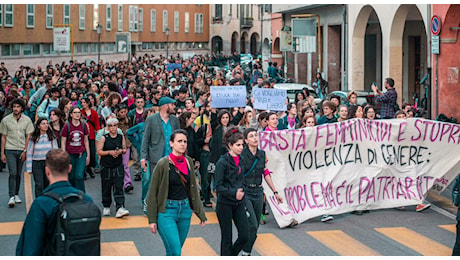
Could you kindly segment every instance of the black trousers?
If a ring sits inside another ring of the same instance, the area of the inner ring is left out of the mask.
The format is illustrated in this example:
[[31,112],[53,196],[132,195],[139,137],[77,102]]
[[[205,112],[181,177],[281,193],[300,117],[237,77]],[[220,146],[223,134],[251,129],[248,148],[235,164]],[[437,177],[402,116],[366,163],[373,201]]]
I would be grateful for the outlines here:
[[36,198],[41,195],[44,189],[49,185],[49,181],[46,176],[45,171],[45,160],[39,160],[41,161],[33,160],[32,163],[32,172],[34,180],[35,185],[35,198]]
[[[249,239],[249,226],[244,203],[236,205],[227,204],[217,201],[216,209],[216,213],[221,231],[221,256],[237,256],[242,249],[247,243]],[[232,244],[232,219],[235,224],[238,233],[238,237],[236,241]]]
[[89,139],[89,146],[90,150],[89,152],[90,156],[90,160],[89,164],[86,167],[85,171],[88,173],[92,172],[91,171],[91,167],[96,167],[96,155],[97,157],[96,151],[96,147],[95,140]]
[[120,207],[124,207],[124,202],[125,200],[123,186],[124,174],[123,163],[118,166],[113,168],[102,167],[101,174],[102,198],[102,203],[104,207],[110,207],[112,201],[111,194],[113,189],[113,194],[114,200],[116,204],[116,209],[117,211]]

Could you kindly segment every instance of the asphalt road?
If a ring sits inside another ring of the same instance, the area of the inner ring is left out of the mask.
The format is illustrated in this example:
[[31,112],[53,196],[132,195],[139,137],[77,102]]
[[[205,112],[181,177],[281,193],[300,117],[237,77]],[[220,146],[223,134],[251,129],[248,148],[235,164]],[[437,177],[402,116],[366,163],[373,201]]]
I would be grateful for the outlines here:
[[[280,229],[270,213],[267,217],[267,223],[259,227],[259,235],[253,250],[253,255],[273,256],[277,255],[326,256],[355,255],[410,256],[431,255],[450,255],[455,239],[455,218],[456,208],[450,204],[450,189],[439,195],[431,194],[428,198],[433,206],[423,212],[415,212],[415,206],[406,207],[406,210],[388,209],[376,210],[360,216],[349,213],[337,215],[332,222],[322,223],[319,218],[312,219],[293,228]],[[140,201],[141,182],[134,182],[134,191],[126,196],[126,206],[131,215],[123,219],[117,219],[113,217],[104,217],[101,227],[102,233],[102,255],[155,255],[160,256],[165,254],[163,244],[158,234],[153,234],[148,230],[147,218],[143,215]],[[0,255],[7,256],[15,254],[16,245],[26,214],[26,209],[30,201],[25,200],[24,183],[30,193],[30,182],[23,179],[20,196],[24,202],[8,209],[8,173],[4,169],[0,174],[0,184],[4,186],[0,190],[0,227]],[[210,223],[204,227],[199,226],[197,220],[193,218],[188,238],[183,249],[183,255],[218,255],[220,251],[220,229],[213,209],[206,209]],[[100,175],[85,181],[87,192],[102,209],[100,183]],[[234,238],[237,233],[234,228]]]

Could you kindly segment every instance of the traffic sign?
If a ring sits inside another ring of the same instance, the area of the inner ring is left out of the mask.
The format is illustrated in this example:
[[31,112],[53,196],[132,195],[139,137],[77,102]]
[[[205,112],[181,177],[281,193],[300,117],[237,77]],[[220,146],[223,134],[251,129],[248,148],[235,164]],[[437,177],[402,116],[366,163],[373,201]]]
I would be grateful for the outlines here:
[[432,49],[431,47],[432,54],[440,54],[440,45],[439,36],[437,35],[433,35],[431,40],[431,45]]
[[433,15],[431,21],[431,29],[432,35],[439,35],[439,34],[441,30],[441,18],[437,15]]

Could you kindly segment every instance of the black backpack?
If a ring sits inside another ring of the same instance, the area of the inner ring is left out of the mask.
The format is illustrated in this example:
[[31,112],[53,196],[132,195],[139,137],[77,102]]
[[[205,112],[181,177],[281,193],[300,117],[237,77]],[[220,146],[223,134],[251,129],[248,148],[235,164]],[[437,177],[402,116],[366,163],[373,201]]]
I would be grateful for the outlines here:
[[101,241],[100,236],[101,213],[99,208],[94,203],[83,199],[84,193],[80,190],[78,194],[74,193],[70,193],[62,196],[53,192],[49,192],[42,194],[54,199],[60,203],[54,217],[55,221],[50,222],[56,224],[50,229],[53,238],[47,241],[46,249],[50,255],[61,256],[100,256],[100,245]]

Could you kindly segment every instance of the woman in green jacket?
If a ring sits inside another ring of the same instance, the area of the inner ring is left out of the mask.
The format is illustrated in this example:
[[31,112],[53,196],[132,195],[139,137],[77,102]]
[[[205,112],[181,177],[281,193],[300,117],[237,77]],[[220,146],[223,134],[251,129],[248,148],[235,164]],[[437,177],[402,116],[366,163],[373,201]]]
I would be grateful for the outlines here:
[[153,173],[149,191],[146,198],[147,204],[147,214],[149,222],[149,229],[154,233],[158,231],[164,243],[167,256],[179,256],[189,230],[193,210],[200,220],[200,225],[204,226],[207,220],[205,214],[200,198],[197,187],[193,164],[193,160],[185,154],[187,150],[187,134],[182,128],[174,131],[170,138],[170,144],[172,151],[169,155],[160,159],[155,168]]

